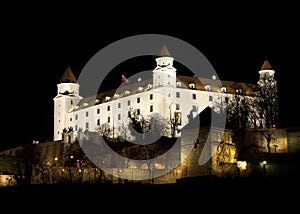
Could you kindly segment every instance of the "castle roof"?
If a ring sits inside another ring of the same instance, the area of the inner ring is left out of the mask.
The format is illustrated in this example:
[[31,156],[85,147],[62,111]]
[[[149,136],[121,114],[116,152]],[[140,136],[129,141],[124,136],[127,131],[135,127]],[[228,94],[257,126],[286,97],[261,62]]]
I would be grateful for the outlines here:
[[272,68],[268,60],[266,59],[265,59],[261,68],[261,70],[271,70]]
[[[217,81],[211,78],[203,78],[193,77],[189,76],[177,75],[177,82],[180,82],[180,85],[177,85],[177,88],[184,89],[195,90],[199,90],[206,91],[205,86],[210,85],[210,91],[222,93],[222,88],[226,88],[226,93],[235,94],[237,89],[242,90],[242,94],[249,96],[253,96],[256,88],[255,84],[227,81],[222,81],[224,80]],[[84,108],[89,107],[125,97],[152,90],[152,78],[150,78],[140,81],[135,81],[137,82],[131,81],[130,83],[122,84],[119,88],[101,92],[94,96],[84,98],[77,104],[77,108],[73,110],[78,110]],[[191,83],[194,86],[191,89]]]
[[60,80],[60,83],[76,83],[77,81],[70,67],[69,65],[63,74]]
[[169,51],[166,46],[167,45],[164,45],[161,50],[159,54],[159,55],[163,57],[164,56],[171,56],[171,55]]

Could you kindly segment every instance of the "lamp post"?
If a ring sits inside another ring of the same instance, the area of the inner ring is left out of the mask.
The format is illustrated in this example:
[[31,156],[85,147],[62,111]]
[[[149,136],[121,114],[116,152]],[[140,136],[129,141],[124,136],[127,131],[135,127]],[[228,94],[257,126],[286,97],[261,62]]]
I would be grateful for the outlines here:
[[267,175],[266,174],[266,167],[267,161],[264,160],[262,163],[263,165],[263,176]]

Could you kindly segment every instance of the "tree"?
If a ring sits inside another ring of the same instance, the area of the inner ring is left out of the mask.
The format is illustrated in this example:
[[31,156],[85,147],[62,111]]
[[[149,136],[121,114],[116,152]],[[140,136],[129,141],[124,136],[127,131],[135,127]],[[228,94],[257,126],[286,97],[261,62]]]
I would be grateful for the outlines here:
[[109,124],[107,123],[103,123],[105,124],[100,124],[102,125],[98,126],[96,132],[106,140],[109,138],[112,132],[112,130]]
[[227,112],[227,127],[230,128],[233,132],[232,140],[236,145],[238,152],[242,149],[243,145],[243,141],[246,133],[245,132],[247,128],[252,128],[256,127],[257,121],[255,118],[257,118],[255,115],[257,114],[255,110],[255,106],[253,105],[255,102],[254,100],[255,98],[243,95],[240,90],[237,90],[236,93],[227,100],[227,104],[226,108]]
[[135,141],[139,142],[143,142],[145,133],[149,132],[150,128],[149,127],[149,122],[144,116],[140,114],[139,110],[135,109],[131,111],[129,111],[128,116],[130,120],[129,123],[129,129],[131,133],[131,135],[135,137]]
[[273,128],[278,126],[279,117],[278,104],[278,99],[277,82],[274,78],[274,76],[268,73],[263,73],[261,75],[257,85],[258,85],[256,93],[257,97],[257,103],[258,110],[260,113],[260,117],[261,121],[260,128],[266,127],[269,128]]

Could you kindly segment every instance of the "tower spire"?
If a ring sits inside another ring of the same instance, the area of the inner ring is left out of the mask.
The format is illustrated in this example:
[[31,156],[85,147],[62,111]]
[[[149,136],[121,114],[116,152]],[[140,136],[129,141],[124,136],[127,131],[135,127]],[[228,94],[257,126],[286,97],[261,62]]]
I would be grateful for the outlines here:
[[74,75],[69,65],[68,65],[67,69],[65,71],[62,76],[60,80],[60,83],[76,83],[77,81],[77,80]]
[[269,61],[268,60],[266,56],[265,59],[261,68],[261,70],[272,70],[272,66],[271,66]]
[[171,56],[170,52],[169,51],[166,46],[167,45],[163,45],[163,46],[159,54],[161,57],[167,56]]

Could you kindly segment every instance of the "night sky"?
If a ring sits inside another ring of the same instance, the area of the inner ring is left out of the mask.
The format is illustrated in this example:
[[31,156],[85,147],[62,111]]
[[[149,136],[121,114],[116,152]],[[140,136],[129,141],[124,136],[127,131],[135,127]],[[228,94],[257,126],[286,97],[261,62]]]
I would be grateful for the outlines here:
[[[297,102],[299,85],[298,81],[299,65],[299,36],[296,19],[291,12],[284,19],[279,13],[254,20],[249,17],[240,18],[243,12],[238,12],[239,20],[234,17],[230,18],[204,19],[196,15],[192,16],[187,16],[179,22],[177,17],[176,21],[169,16],[165,22],[160,19],[150,20],[143,24],[135,19],[120,19],[116,22],[109,20],[103,15],[90,20],[82,20],[82,15],[75,16],[75,12],[65,13],[61,12],[62,20],[53,14],[47,17],[40,11],[36,16],[24,17],[6,24],[3,28],[3,64],[2,71],[3,79],[2,90],[3,98],[2,107],[4,107],[2,124],[4,128],[5,142],[1,141],[0,148],[9,148],[30,143],[34,140],[44,141],[53,139],[53,99],[56,95],[57,84],[66,68],[70,66],[77,78],[81,71],[91,58],[104,47],[120,39],[139,34],[162,34],[178,38],[187,42],[195,47],[206,56],[221,79],[226,80],[246,82],[255,84],[258,79],[258,72],[266,56],[275,71],[275,77],[278,82],[280,110],[279,114],[281,126],[300,126],[299,108]],[[121,74],[130,75],[134,70],[143,69],[154,69],[155,62],[138,62],[137,67],[128,66],[121,71],[116,71],[112,84],[120,84]]]

